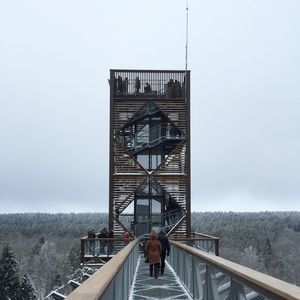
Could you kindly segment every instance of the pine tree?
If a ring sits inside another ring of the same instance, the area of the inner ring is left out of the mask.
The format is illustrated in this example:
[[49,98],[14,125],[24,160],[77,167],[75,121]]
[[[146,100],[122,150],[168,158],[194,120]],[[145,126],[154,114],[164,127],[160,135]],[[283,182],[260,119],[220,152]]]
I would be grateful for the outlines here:
[[3,249],[0,259],[0,299],[17,299],[19,294],[20,284],[18,273],[18,263],[9,245],[5,245]]
[[35,300],[36,298],[36,294],[30,279],[27,273],[25,273],[21,281],[20,288],[19,299],[22,300]]
[[273,268],[272,267],[272,262],[273,258],[272,251],[272,246],[271,242],[269,238],[267,238],[265,243],[264,256],[264,262],[267,272],[273,271],[269,269]]

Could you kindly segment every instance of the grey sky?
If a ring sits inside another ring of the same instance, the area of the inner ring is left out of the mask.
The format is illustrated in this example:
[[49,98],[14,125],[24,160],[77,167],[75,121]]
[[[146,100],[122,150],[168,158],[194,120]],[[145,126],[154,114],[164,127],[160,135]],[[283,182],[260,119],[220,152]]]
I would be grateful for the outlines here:
[[[43,1],[0,1],[0,212],[17,212],[34,211],[57,212],[108,211],[108,161],[109,89],[107,80],[110,68],[184,69],[185,41],[185,1],[164,0],[140,1],[63,1],[59,0]],[[192,209],[197,211],[216,210],[255,211],[260,210],[300,210],[300,82],[300,0],[190,1],[189,67],[192,73]]]

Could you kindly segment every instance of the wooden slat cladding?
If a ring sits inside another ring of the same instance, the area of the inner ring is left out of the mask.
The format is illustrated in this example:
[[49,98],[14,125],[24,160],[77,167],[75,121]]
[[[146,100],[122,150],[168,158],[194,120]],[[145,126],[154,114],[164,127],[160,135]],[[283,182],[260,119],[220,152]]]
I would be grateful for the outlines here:
[[113,175],[113,203],[116,207],[124,202],[138,187],[146,178],[146,176],[119,176],[115,175],[114,177]]
[[182,221],[180,221],[178,225],[173,228],[172,229],[169,233],[168,236],[173,238],[186,237],[187,237],[187,225],[186,216]]
[[138,100],[121,99],[123,100],[114,100],[114,113],[113,118],[114,124],[114,131],[116,132],[122,128],[125,124],[127,124],[131,117],[139,110],[144,106],[146,102],[149,102],[146,100],[142,100],[136,101]]
[[160,176],[158,175],[153,175],[156,180],[173,199],[175,199],[182,209],[186,210],[187,208],[187,194],[186,196],[187,188],[187,180],[186,176],[182,175],[183,176],[165,175]]
[[186,175],[187,170],[186,149],[186,143],[180,143],[176,148],[165,160],[153,173],[155,175],[173,174],[177,174]]
[[147,171],[142,167],[140,165],[135,159],[135,158],[130,155],[126,150],[126,149],[119,144],[119,142],[115,140],[114,143],[114,156],[113,160],[114,166],[114,174],[132,174],[132,173],[136,174],[147,175]]

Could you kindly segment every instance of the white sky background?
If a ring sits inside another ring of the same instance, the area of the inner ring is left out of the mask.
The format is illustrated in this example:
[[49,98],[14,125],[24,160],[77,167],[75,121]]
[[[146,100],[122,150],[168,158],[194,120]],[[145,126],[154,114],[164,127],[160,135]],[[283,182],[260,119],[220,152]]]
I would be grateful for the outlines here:
[[[138,1],[87,1],[39,0],[15,1],[0,1],[0,212],[63,212],[108,211],[108,161],[109,91],[108,80],[110,68],[183,69],[185,65],[185,1],[166,0]],[[226,1],[190,0],[189,67],[192,72],[192,211],[221,211],[300,210],[300,20],[300,0],[247,0]]]

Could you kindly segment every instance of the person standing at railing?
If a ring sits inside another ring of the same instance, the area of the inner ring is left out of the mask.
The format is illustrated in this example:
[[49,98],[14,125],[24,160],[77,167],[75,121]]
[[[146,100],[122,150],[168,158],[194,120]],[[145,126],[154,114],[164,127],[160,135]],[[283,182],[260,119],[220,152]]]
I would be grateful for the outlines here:
[[162,276],[164,273],[165,265],[165,261],[166,255],[169,256],[170,250],[170,246],[168,238],[166,235],[165,231],[162,229],[159,233],[158,239],[161,244],[162,248],[161,255],[161,259],[160,257],[161,262],[160,266],[161,274]]
[[[99,235],[98,234],[98,238],[102,239],[103,238],[107,238],[108,236],[108,232],[105,226],[101,231]],[[100,240],[100,252],[101,254],[105,254],[105,249],[107,242],[104,240]]]
[[[89,240],[89,244],[88,242],[89,248],[89,253],[93,255],[94,255],[95,249],[95,241],[93,240]],[[88,238],[91,239],[95,239],[96,237],[95,231],[96,230],[92,229],[88,232]]]
[[146,246],[146,254],[149,260],[149,264],[150,276],[151,278],[153,275],[153,267],[154,269],[154,278],[156,279],[158,278],[158,274],[160,263],[160,256],[162,252],[162,248],[161,244],[158,240],[157,238],[157,234],[153,229],[150,235],[150,240],[147,241]]
[[139,77],[137,76],[135,79],[135,93],[138,94],[139,94],[139,92],[141,85]]

